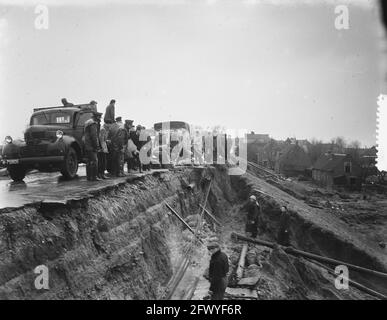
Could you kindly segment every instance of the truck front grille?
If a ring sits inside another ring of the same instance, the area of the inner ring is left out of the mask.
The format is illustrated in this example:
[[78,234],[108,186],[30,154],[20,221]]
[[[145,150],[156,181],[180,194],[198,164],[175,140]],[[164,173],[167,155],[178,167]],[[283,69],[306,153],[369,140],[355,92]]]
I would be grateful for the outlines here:
[[45,132],[31,132],[31,134],[30,132],[31,138],[36,139],[44,139],[45,137]]
[[32,157],[43,156],[47,155],[47,145],[41,144],[37,144],[39,145],[28,145],[21,149],[21,153],[20,151],[22,157]]

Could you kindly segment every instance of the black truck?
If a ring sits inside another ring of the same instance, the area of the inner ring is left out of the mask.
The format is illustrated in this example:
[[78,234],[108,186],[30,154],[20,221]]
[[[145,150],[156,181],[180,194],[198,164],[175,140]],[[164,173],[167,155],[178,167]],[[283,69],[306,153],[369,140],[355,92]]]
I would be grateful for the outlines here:
[[27,172],[34,169],[44,172],[60,171],[65,178],[71,179],[76,176],[78,169],[78,164],[86,161],[85,156],[83,139],[84,129],[84,123],[92,117],[93,110],[90,104],[81,104],[68,107],[53,107],[35,108],[30,120],[30,123],[24,134],[24,140],[14,140],[9,135],[5,139],[5,143],[2,149],[1,158],[2,164],[6,166],[9,174],[12,179],[16,181],[23,180]]

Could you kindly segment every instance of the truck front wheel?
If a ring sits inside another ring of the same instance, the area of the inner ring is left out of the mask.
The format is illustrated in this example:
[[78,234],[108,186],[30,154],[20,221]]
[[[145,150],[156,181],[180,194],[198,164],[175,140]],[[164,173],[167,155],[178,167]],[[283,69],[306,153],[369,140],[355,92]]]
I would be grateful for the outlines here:
[[26,172],[27,171],[22,165],[18,164],[14,165],[8,165],[7,169],[10,177],[11,177],[12,180],[17,181],[21,181],[25,178]]
[[78,157],[76,151],[71,147],[70,147],[62,165],[61,174],[67,179],[72,179],[76,176],[78,169]]

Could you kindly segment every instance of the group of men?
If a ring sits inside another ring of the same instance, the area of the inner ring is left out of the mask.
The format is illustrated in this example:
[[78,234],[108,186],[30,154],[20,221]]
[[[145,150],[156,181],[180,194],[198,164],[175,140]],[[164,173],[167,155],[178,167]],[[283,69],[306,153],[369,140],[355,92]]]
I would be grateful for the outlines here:
[[[139,157],[139,153],[144,144],[150,141],[142,141],[140,138],[141,131],[146,128],[138,124],[136,128],[131,120],[125,120],[124,124],[121,117],[115,117],[115,100],[112,99],[106,109],[103,120],[104,124],[101,126],[102,118],[102,113],[97,111],[97,102],[93,100],[89,103],[89,107],[93,112],[93,116],[84,123],[84,146],[87,159],[86,166],[87,181],[99,181],[107,178],[104,171],[108,170],[112,176],[119,177],[125,176],[124,169],[125,162],[127,162],[128,172],[138,169],[142,173],[142,167]],[[62,98],[63,106],[70,107],[74,104],[68,102],[66,98]],[[143,168],[150,171],[150,166],[148,165]]]
[[[245,231],[248,235],[250,233],[252,238],[256,238],[258,234],[259,227],[264,232],[266,228],[266,224],[263,218],[262,209],[255,195],[251,195],[248,202],[242,207],[247,213],[247,217],[246,222]],[[286,206],[281,206],[280,211],[279,227],[277,234],[277,241],[280,245],[287,246],[290,244],[290,217]]]
[[[207,246],[208,250],[211,256],[209,267],[209,274],[208,274],[210,283],[209,294],[210,299],[215,300],[223,300],[228,283],[229,264],[227,255],[222,251],[217,240],[210,240]],[[266,229],[262,214],[262,209],[255,195],[251,195],[247,203],[243,207],[247,214],[245,232],[255,238],[256,238],[259,229]],[[277,243],[284,246],[290,246],[290,216],[286,206],[280,206],[279,226],[277,236]]]

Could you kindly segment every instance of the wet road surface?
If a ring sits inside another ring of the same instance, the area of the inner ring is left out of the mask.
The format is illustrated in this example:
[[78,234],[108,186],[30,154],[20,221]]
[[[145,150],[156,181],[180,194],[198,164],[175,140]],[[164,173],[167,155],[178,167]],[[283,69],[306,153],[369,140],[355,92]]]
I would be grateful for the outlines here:
[[157,172],[165,172],[169,170],[152,170],[145,173],[136,173],[129,174],[125,177],[115,177],[100,181],[91,182],[86,180],[86,171],[84,165],[78,169],[78,177],[72,180],[64,180],[59,172],[49,173],[42,173],[38,172],[27,175],[23,182],[15,182],[10,179],[0,179],[0,211],[5,211],[12,208],[19,208],[29,204],[44,202],[45,203],[53,203],[64,204],[71,200],[77,200],[89,197],[95,192],[99,191],[107,187],[133,180],[139,177]]

